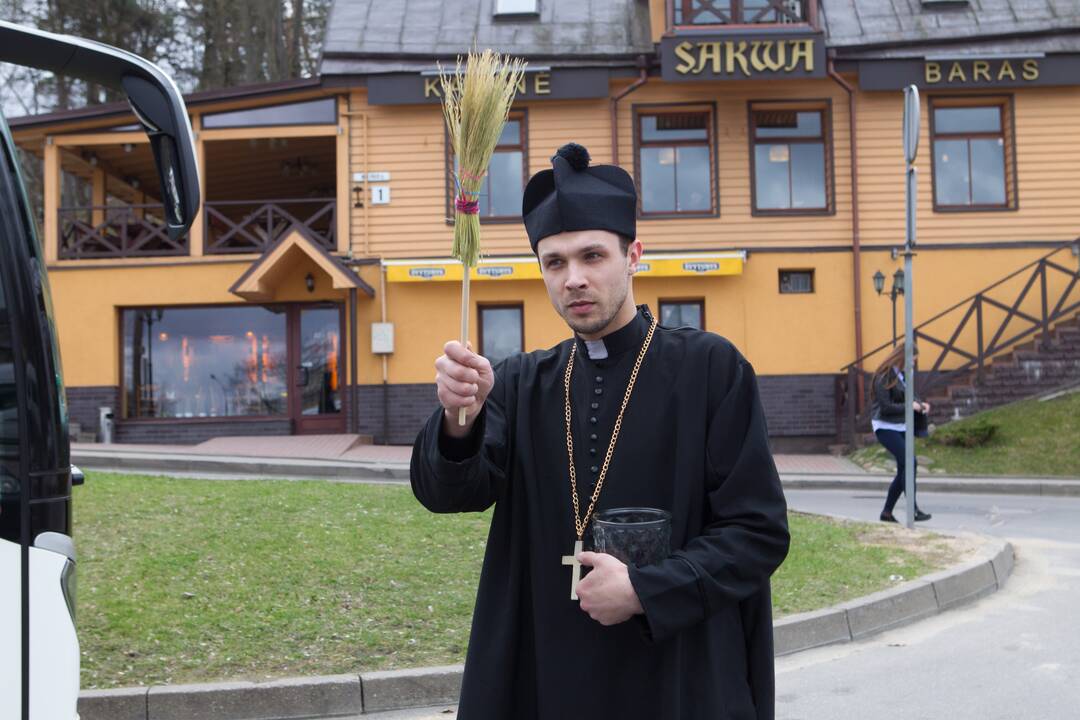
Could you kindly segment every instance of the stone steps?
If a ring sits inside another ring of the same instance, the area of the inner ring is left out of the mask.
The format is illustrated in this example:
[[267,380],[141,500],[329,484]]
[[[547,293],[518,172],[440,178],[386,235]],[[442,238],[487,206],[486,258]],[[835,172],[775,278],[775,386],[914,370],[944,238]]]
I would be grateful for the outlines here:
[[992,360],[986,367],[980,379],[972,372],[952,378],[946,387],[936,389],[927,399],[934,409],[930,419],[939,424],[960,417],[966,417],[991,408],[1051,392],[1059,388],[1080,382],[1080,314],[1059,323],[1051,330],[1046,342],[1034,338],[1014,348],[1008,353]]

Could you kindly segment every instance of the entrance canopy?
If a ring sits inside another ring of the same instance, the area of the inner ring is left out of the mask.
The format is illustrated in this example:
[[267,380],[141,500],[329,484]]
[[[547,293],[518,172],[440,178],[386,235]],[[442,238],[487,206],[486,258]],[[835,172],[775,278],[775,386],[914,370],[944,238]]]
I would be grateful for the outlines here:
[[305,257],[316,264],[331,280],[331,287],[336,290],[359,289],[372,298],[375,290],[338,258],[325,251],[307,229],[299,225],[295,225],[283,233],[280,239],[266,250],[230,288],[231,292],[249,301],[266,302],[274,298],[275,290],[296,268],[298,261]]

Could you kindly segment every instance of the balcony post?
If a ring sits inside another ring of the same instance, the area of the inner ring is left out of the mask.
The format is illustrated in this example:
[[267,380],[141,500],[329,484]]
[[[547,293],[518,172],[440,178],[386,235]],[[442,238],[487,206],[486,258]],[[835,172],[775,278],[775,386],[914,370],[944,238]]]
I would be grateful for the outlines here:
[[189,253],[193,258],[204,255],[205,221],[205,212],[202,206],[206,201],[206,178],[205,145],[202,137],[201,116],[195,113],[192,118],[196,160],[199,169],[200,189],[200,196],[202,200],[198,212],[189,232]]
[[59,150],[52,137],[48,136],[45,140],[43,155],[44,159],[43,198],[43,235],[44,255],[47,264],[57,261],[60,238],[59,225],[60,183],[60,161]]
[[350,188],[349,124],[348,103],[347,96],[340,96],[337,101],[338,117],[338,131],[336,137],[336,194],[335,221],[336,251],[343,255],[347,254],[351,246],[350,227],[350,204],[349,200]]
[[104,169],[95,165],[92,170],[91,187],[91,204],[93,207],[91,214],[91,222],[94,227],[99,227],[105,223],[106,217],[105,207],[106,203],[106,174]]

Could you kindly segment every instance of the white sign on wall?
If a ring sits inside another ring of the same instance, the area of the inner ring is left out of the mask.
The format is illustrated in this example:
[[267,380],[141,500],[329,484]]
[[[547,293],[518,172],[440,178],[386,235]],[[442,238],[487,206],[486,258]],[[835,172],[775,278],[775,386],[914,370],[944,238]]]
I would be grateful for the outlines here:
[[394,350],[394,327],[393,323],[386,323],[378,322],[371,325],[371,334],[372,352],[375,354],[391,354]]
[[371,205],[390,204],[390,185],[375,185],[371,187]]

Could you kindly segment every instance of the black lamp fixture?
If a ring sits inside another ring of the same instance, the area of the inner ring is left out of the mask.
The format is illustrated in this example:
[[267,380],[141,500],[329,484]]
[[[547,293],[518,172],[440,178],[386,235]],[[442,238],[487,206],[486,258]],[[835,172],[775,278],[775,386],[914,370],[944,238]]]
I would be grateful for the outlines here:
[[315,279],[311,273],[307,273],[305,277],[305,285],[309,293],[314,292],[315,288]]
[[883,292],[885,276],[879,269],[873,276],[873,285],[876,293],[879,295]]
[[353,189],[354,194],[355,198],[354,203],[354,208],[363,208],[363,187],[359,185],[355,185]]
[[[892,340],[892,344],[895,348],[897,341],[897,335],[896,300],[897,296],[904,294],[904,288],[905,274],[903,269],[897,269],[893,275],[893,282],[889,295],[892,305],[892,323],[893,329]],[[883,294],[886,276],[878,269],[872,277],[874,289],[879,296]]]

